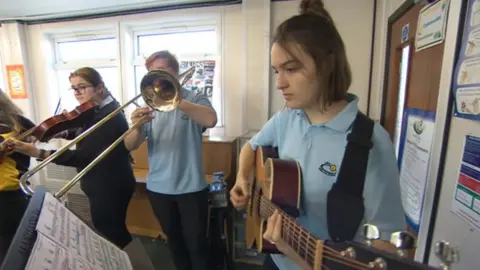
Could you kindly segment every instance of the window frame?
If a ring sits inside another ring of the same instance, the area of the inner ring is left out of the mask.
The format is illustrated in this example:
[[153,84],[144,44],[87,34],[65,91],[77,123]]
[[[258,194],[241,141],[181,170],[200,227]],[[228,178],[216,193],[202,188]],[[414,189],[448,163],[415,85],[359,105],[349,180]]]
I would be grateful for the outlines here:
[[[95,31],[88,31],[76,32],[65,34],[56,34],[52,35],[51,40],[53,44],[54,48],[54,70],[65,69],[71,69],[77,68],[80,66],[90,66],[94,67],[105,66],[116,66],[118,69],[120,66],[120,54],[118,53],[119,39],[118,35],[116,31],[110,30],[99,30]],[[115,49],[117,52],[115,59],[107,58],[102,58],[89,60],[85,60],[65,62],[60,59],[60,54],[59,43],[75,42],[84,41],[98,40],[101,39],[116,39],[117,45]]]
[[[55,73],[57,92],[60,97],[65,89],[60,89],[58,71],[73,70],[83,66],[88,66],[94,68],[116,68],[118,84],[119,89],[114,90],[119,94],[118,99],[123,101],[122,81],[120,59],[121,58],[120,51],[120,39],[118,33],[118,29],[114,28],[110,28],[108,29],[103,29],[84,31],[78,31],[66,33],[50,33],[49,36],[50,41],[53,47],[53,70]],[[60,59],[60,54],[59,43],[85,41],[91,41],[98,40],[101,39],[114,39],[116,44],[115,47],[116,55],[115,59],[107,58],[101,58],[86,60],[73,61],[65,62]]]
[[[225,58],[223,47],[225,36],[223,30],[223,17],[220,13],[213,16],[199,16],[198,18],[173,20],[170,19],[158,20],[154,23],[150,22],[143,24],[129,25],[128,29],[130,33],[132,44],[132,48],[129,69],[133,75],[133,82],[136,83],[135,69],[136,67],[145,65],[145,60],[147,56],[139,55],[140,50],[138,41],[140,36],[151,35],[158,35],[192,31],[215,31],[217,46],[216,54],[175,54],[179,60],[186,61],[193,60],[191,61],[216,60],[216,69],[219,69],[218,74],[218,85],[220,89],[219,97],[221,106],[216,112],[220,119],[217,125],[214,129],[225,129],[225,113],[224,70],[224,66],[223,62]],[[138,95],[137,91],[138,87],[134,86],[135,95]]]

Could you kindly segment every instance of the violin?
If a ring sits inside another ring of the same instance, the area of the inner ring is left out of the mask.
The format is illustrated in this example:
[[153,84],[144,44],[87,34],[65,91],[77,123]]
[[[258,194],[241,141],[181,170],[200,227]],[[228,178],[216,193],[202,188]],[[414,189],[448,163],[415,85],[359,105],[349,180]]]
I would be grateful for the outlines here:
[[94,114],[94,109],[98,104],[94,100],[90,100],[84,103],[83,103],[70,112],[62,113],[54,116],[44,121],[35,127],[25,132],[25,133],[19,136],[25,138],[31,135],[41,142],[48,142],[52,137],[61,132],[70,129],[79,127],[83,124],[88,120],[92,118]]
[[[92,118],[94,114],[94,109],[98,104],[94,100],[90,100],[78,106],[72,111],[59,114],[49,118],[38,125],[15,137],[18,140],[23,141],[32,136],[37,140],[41,142],[47,142],[53,138],[57,134],[66,130],[80,127],[87,120]],[[5,145],[4,140],[0,139],[0,164],[2,158],[11,153],[12,151],[9,147]]]

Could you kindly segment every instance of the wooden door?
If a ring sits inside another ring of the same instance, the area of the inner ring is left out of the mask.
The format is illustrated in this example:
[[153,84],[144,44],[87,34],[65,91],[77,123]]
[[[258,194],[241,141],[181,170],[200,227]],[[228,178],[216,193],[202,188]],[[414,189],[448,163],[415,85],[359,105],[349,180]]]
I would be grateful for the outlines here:
[[[404,12],[391,25],[389,45],[388,69],[387,78],[387,89],[383,96],[383,108],[382,123],[391,136],[392,141],[399,137],[401,118],[401,113],[404,107],[416,108],[422,110],[436,112],[440,78],[440,74],[442,65],[442,58],[444,47],[444,43],[416,52],[414,43],[419,13],[425,5],[415,4],[401,6],[398,12]],[[407,24],[408,26],[408,36],[407,40],[402,42],[402,31]]]
[[[434,46],[417,52],[415,46],[415,38],[420,10],[426,5],[411,3],[414,1],[406,1],[389,20],[389,35],[388,46],[386,83],[383,96],[383,106],[381,122],[388,132],[395,146],[397,157],[400,149],[400,134],[402,130],[403,120],[403,112],[405,108],[417,109],[428,112],[436,112],[444,47],[444,43],[439,44]],[[409,226],[408,230],[417,236],[417,232]],[[414,249],[408,256],[413,259],[414,255]]]

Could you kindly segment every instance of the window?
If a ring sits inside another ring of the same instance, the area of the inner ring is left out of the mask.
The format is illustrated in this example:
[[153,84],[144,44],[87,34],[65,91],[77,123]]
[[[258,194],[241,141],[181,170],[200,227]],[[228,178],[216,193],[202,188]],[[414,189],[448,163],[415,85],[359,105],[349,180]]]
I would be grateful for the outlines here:
[[115,60],[117,57],[117,42],[116,38],[112,37],[107,37],[109,38],[104,38],[88,40],[59,41],[56,45],[57,45],[57,61],[65,63],[73,62],[78,61],[85,61],[103,59],[110,59]]
[[[57,71],[57,75],[58,85],[60,90],[61,104],[61,109],[69,111],[73,110],[75,107],[79,105],[74,96],[74,93],[69,90],[71,87],[69,80],[70,73],[74,72],[76,69],[70,69],[66,70],[61,70]],[[110,90],[115,98],[118,99],[118,89],[120,89],[118,81],[118,75],[116,67],[98,67],[94,69],[96,69],[101,75],[104,81],[106,88]]]
[[90,35],[81,35],[82,38],[74,38],[66,37],[54,38],[55,46],[55,53],[56,63],[55,67],[58,89],[60,96],[60,103],[57,109],[56,114],[61,110],[65,110],[70,111],[79,105],[75,98],[73,93],[69,91],[71,87],[69,80],[70,73],[79,68],[84,67],[91,67],[97,70],[101,74],[106,86],[115,98],[121,102],[121,88],[119,84],[120,80],[117,59],[118,44],[116,36],[107,34],[99,35],[92,34]]
[[140,83],[143,77],[147,72],[144,63],[145,59],[153,53],[162,50],[168,50],[176,56],[180,64],[180,74],[192,66],[195,66],[195,72],[191,79],[187,81],[184,87],[193,91],[200,92],[208,96],[216,111],[218,119],[217,126],[223,126],[223,115],[220,64],[221,59],[220,56],[219,35],[217,26],[208,26],[210,27],[182,28],[181,30],[175,29],[159,32],[146,31],[140,32],[134,32],[135,47],[135,59],[133,69],[135,77],[135,90],[138,95],[140,91]]
[[217,41],[217,35],[215,30],[199,30],[201,31],[178,32],[159,34],[153,34],[137,35],[137,55],[146,57],[155,52],[161,50],[168,50],[175,53],[177,55],[216,55],[218,50]]
[[400,149],[400,135],[402,128],[404,110],[406,94],[409,65],[410,49],[410,44],[402,49],[402,54],[400,63],[399,86],[398,96],[397,113],[397,117],[395,127],[394,140],[396,156],[398,157]]

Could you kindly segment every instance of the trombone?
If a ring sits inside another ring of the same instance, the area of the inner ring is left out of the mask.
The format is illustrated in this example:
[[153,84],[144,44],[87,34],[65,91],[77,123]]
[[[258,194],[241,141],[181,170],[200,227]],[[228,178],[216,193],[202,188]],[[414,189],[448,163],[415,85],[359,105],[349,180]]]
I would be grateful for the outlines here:
[[[108,121],[117,114],[123,111],[124,108],[133,103],[141,97],[149,107],[155,110],[163,112],[169,112],[175,110],[181,101],[182,87],[193,75],[195,67],[193,66],[186,71],[180,74],[178,78],[170,72],[163,70],[153,70],[147,73],[142,79],[140,85],[140,94],[121,106],[91,127],[83,132],[73,140],[59,149],[53,154],[22,175],[20,179],[20,186],[23,192],[28,195],[33,195],[34,191],[30,186],[28,180],[36,173],[75,144],[83,139]],[[73,178],[68,182],[58,191],[54,193],[54,197],[59,198],[63,196],[89,171],[118,145],[133,130],[138,127],[139,122],[135,122],[131,127]]]

